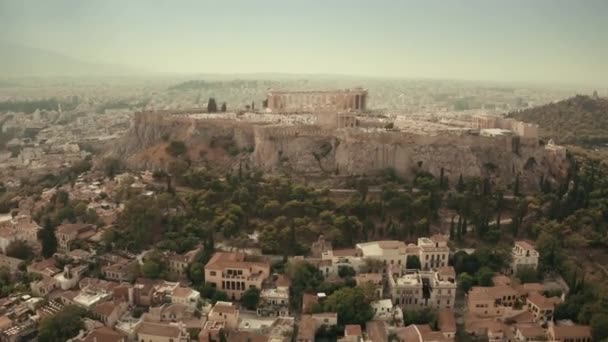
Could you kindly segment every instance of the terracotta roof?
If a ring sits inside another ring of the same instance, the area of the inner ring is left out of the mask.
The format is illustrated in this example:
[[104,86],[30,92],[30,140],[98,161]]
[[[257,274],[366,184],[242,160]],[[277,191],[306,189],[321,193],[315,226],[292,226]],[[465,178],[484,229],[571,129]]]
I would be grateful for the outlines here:
[[590,326],[583,325],[579,325],[574,324],[574,325],[553,325],[554,336],[556,340],[562,341],[566,339],[574,339],[587,338],[591,338],[591,331]]
[[430,239],[435,242],[446,242],[448,241],[448,237],[446,235],[440,234],[435,234],[431,236]]
[[492,279],[494,285],[503,285],[510,286],[511,284],[511,279],[508,277],[504,275],[495,275]]
[[268,263],[261,262],[257,262],[245,261],[245,253],[227,252],[216,252],[213,256],[208,262],[205,266],[205,269],[218,269],[220,270],[226,268],[249,268],[251,265],[266,266],[270,267]]
[[95,305],[93,309],[92,308],[93,313],[97,314],[101,316],[106,317],[110,316],[117,306],[113,301],[104,301],[106,302],[97,303],[99,304]]
[[527,300],[533,304],[541,309],[555,309],[553,308],[562,301],[559,298],[555,297],[548,298],[543,295],[542,295],[538,293],[534,292],[529,295]]
[[437,271],[441,277],[442,276],[446,277],[455,278],[456,276],[456,274],[454,268],[451,266],[445,266],[437,268]]
[[62,224],[56,228],[56,232],[58,233],[65,234],[76,234],[82,230],[93,227],[89,224],[81,223],[77,223],[73,224],[69,223],[67,224]]
[[381,321],[370,321],[366,323],[366,332],[369,339],[373,342],[384,342],[388,339],[387,328],[385,323]]
[[288,287],[291,285],[291,281],[290,280],[286,275],[282,274],[279,274],[277,278],[275,283],[277,287]]
[[534,324],[528,324],[524,325],[518,325],[515,329],[519,330],[522,336],[529,339],[534,340],[539,337],[545,337],[546,335],[546,330],[542,327],[538,325]]
[[360,325],[356,324],[352,324],[350,325],[346,325],[344,330],[345,334],[345,336],[362,336],[362,330]]
[[230,332],[228,336],[228,340],[232,342],[267,342],[268,340],[268,336],[266,335],[261,334],[253,332],[239,331],[232,331],[234,332]]
[[308,293],[304,293],[302,299],[302,312],[310,312],[312,309],[313,305],[317,303],[318,299],[316,295]]
[[141,334],[161,337],[178,338],[181,333],[179,327],[173,325],[153,323],[147,322],[142,322],[137,332],[139,336]]
[[177,286],[173,291],[173,296],[182,298],[186,298],[192,294],[193,292],[194,291],[190,288],[186,287],[181,287]]
[[440,330],[445,333],[450,332],[456,332],[456,324],[454,311],[450,309],[442,309],[438,311],[438,325]]
[[107,327],[102,327],[94,330],[89,333],[81,342],[127,342],[126,336],[125,336],[118,332]]
[[303,315],[300,320],[298,331],[297,339],[314,340],[315,332],[316,332],[315,325],[315,321],[311,315]]
[[517,245],[521,248],[525,250],[535,250],[535,248],[532,243],[529,242],[524,240],[520,240],[515,242],[515,245]]

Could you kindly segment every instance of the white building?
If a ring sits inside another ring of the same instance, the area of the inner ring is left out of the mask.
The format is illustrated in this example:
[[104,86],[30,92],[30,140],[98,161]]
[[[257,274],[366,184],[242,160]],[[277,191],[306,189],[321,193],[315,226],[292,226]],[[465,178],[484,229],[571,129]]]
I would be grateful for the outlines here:
[[536,270],[538,266],[539,254],[535,249],[529,242],[525,241],[516,241],[512,250],[512,260],[511,269],[512,273],[516,273],[521,268],[529,267]]
[[447,266],[433,271],[406,270],[402,276],[389,276],[389,289],[393,303],[400,306],[405,309],[413,309],[427,307],[438,309],[448,309],[453,307],[456,293],[456,278],[454,268]]

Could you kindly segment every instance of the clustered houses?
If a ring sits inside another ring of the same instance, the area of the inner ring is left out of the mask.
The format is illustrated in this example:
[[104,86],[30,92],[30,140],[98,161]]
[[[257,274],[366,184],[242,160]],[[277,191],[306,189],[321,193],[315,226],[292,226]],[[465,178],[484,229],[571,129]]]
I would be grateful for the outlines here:
[[[510,278],[503,275],[496,275],[493,279],[493,286],[487,287],[472,287],[466,295],[465,331],[474,336],[486,338],[491,341],[555,341],[586,342],[591,341],[591,331],[589,326],[578,325],[568,321],[554,322],[554,316],[555,307],[562,302],[562,298],[556,297],[547,297],[545,285],[538,283],[512,284]],[[530,243],[523,241],[516,241],[512,253],[513,259],[512,268],[508,272],[515,272],[522,267],[537,268],[539,254]]]

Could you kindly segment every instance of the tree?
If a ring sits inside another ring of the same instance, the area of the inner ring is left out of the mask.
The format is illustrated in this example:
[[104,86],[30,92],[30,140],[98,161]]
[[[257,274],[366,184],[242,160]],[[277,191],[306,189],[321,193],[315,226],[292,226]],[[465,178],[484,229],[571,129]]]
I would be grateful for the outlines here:
[[371,320],[374,315],[373,310],[369,302],[368,297],[362,287],[357,286],[353,288],[347,287],[342,288],[332,293],[321,305],[324,312],[337,312],[339,323],[340,325],[353,324],[357,324],[364,325],[367,321]]
[[257,307],[258,303],[260,299],[260,290],[257,288],[253,287],[246,290],[241,296],[241,304],[246,308],[249,310],[255,310]]
[[55,230],[51,223],[50,219],[45,218],[43,228],[38,231],[38,238],[41,242],[42,248],[42,255],[46,258],[53,256],[57,249],[57,240],[55,234]]
[[465,188],[465,186],[462,174],[460,174],[456,189],[460,193],[464,192]]
[[219,301],[225,301],[229,300],[228,294],[226,292],[217,290],[219,291],[215,291],[212,296],[211,299],[214,304]]
[[217,113],[218,109],[217,108],[216,100],[213,98],[209,98],[207,106],[207,112],[210,113]]
[[163,270],[162,265],[158,262],[155,260],[153,260],[149,259],[151,260],[146,260],[142,266],[141,271],[143,276],[147,278],[149,278],[156,279],[161,277]]
[[7,247],[6,251],[6,255],[12,257],[24,260],[30,259],[34,254],[32,248],[28,245],[26,241],[20,240],[15,240],[10,243]]
[[491,268],[485,266],[481,268],[478,271],[475,276],[477,284],[480,286],[488,287],[493,286],[493,280],[492,280],[494,273]]
[[123,164],[121,160],[117,158],[113,157],[109,157],[102,160],[102,168],[106,176],[112,179],[123,169]]
[[310,263],[303,261],[296,261],[288,263],[286,273],[290,279],[292,284],[291,287],[291,294],[290,299],[292,308],[296,309],[300,307],[303,293],[308,292],[315,292],[324,279],[320,270]]
[[593,337],[594,341],[604,341],[608,336],[608,313],[601,313],[594,315],[591,319],[590,323]]
[[182,141],[178,141],[172,140],[166,148],[166,152],[172,156],[177,157],[186,153],[187,152],[187,148],[184,142]]
[[470,290],[474,283],[474,280],[472,276],[465,272],[462,273],[457,276],[457,282],[459,287],[466,293]]
[[227,107],[226,102],[222,102],[221,108],[221,112],[225,112],[227,111]]
[[202,285],[204,282],[204,274],[203,270],[204,266],[201,262],[195,262],[190,265],[188,275],[193,284],[198,285]]
[[338,274],[340,278],[350,278],[356,275],[356,273],[354,269],[350,266],[346,266],[342,265],[338,267]]
[[417,310],[408,310],[404,312],[404,327],[412,324],[421,325],[427,324],[433,326],[434,326],[437,319],[437,315],[435,311],[429,308],[425,308]]
[[525,283],[535,283],[540,281],[539,273],[536,269],[532,267],[527,266],[525,267],[519,267],[516,273],[516,276],[520,281],[522,284]]
[[406,261],[406,268],[409,269],[421,269],[421,263],[419,257],[415,255],[408,255]]
[[85,314],[85,310],[73,305],[68,305],[62,309],[55,315],[47,317],[41,321],[38,337],[39,342],[60,342],[65,341],[77,335],[80,330],[84,329],[84,324],[83,319]]

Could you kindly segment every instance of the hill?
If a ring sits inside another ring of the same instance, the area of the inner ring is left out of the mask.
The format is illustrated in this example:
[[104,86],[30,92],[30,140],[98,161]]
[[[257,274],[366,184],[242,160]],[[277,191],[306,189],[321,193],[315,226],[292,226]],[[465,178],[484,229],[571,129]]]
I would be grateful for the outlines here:
[[558,102],[516,112],[509,113],[508,116],[525,122],[539,124],[542,129],[541,135],[546,138],[553,138],[557,143],[564,144],[570,144],[588,146],[595,146],[608,144],[608,99],[577,95],[577,96]]
[[106,76],[129,75],[134,74],[134,70],[122,66],[91,63],[74,58],[52,51],[4,42],[0,42],[0,71],[0,75],[7,77],[21,77],[38,76],[42,77],[63,76]]

